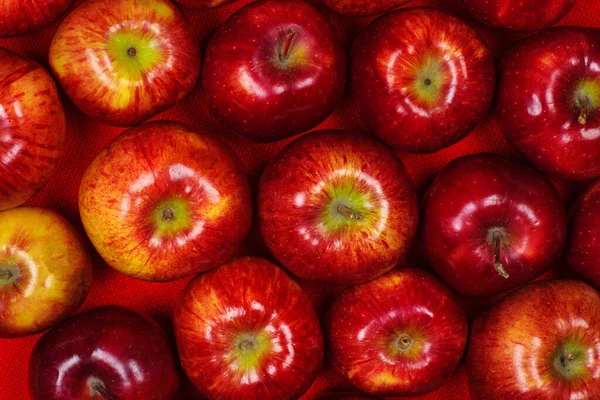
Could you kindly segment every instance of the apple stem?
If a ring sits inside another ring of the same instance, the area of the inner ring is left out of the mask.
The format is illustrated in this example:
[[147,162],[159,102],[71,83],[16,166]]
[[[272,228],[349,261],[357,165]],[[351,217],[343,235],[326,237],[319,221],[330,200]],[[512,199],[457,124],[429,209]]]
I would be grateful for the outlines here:
[[0,274],[0,280],[9,280],[13,277],[13,273],[10,271],[1,271]]
[[128,56],[133,58],[134,57],[137,55],[137,51],[136,48],[132,47],[129,47],[127,51]]
[[98,393],[102,396],[104,400],[117,400],[117,398],[108,392],[106,388],[100,383],[94,383],[91,388],[94,391]]
[[413,339],[408,334],[404,333],[402,333],[398,338],[396,341],[396,345],[400,351],[405,351],[409,349],[412,345],[413,343]]
[[579,124],[584,125],[587,123],[588,113],[588,106],[589,100],[587,96],[583,95],[579,96],[579,100],[581,104],[581,108],[580,113],[578,119]]
[[285,63],[288,59],[289,55],[289,51],[293,40],[296,35],[296,32],[292,30],[288,30],[284,39],[283,45],[279,58],[280,58],[280,62]]
[[342,214],[346,216],[351,220],[361,220],[364,218],[363,215],[352,210],[348,207],[340,203],[337,207],[337,211]]
[[173,211],[169,208],[167,208],[163,210],[163,218],[165,222],[169,222],[173,220],[175,216],[174,215]]
[[253,343],[248,340],[243,340],[239,345],[239,349],[244,352],[246,352],[253,349],[254,348]]
[[493,232],[493,237],[495,245],[495,256],[494,267],[498,274],[507,280],[509,277],[509,275],[501,262],[500,256],[501,238],[501,233],[497,231]]

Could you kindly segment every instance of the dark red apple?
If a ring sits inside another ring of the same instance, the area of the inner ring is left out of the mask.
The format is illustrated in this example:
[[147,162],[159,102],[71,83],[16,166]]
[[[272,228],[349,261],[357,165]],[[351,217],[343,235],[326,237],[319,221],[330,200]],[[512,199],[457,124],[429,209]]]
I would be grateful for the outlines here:
[[556,23],[567,14],[574,4],[576,0],[481,0],[463,0],[466,6],[467,11],[476,19],[489,26],[514,30],[527,31],[540,30],[548,27]]
[[[54,82],[49,73],[37,63],[0,47],[0,210],[12,208],[24,203],[36,192],[45,185],[55,171],[64,146],[66,124],[64,111]],[[0,10],[0,31],[2,26],[2,14]]]
[[252,218],[252,201],[246,175],[241,162],[233,152],[216,138],[177,122],[161,121],[142,124],[123,133],[98,155],[86,172],[82,180],[79,193],[79,208],[84,227],[92,243],[110,266],[129,276],[152,281],[169,281],[192,275],[220,265],[234,255],[250,230]]
[[416,234],[418,215],[416,194],[400,160],[388,149],[370,138],[340,131],[322,131],[308,134],[286,147],[265,169],[259,184],[259,226],[266,243],[277,259],[287,268],[302,278],[330,283],[347,284],[362,282],[372,279],[391,269],[404,259]]
[[508,141],[533,164],[546,173],[568,180],[585,180],[600,177],[600,30],[568,28],[553,28],[525,39],[514,47],[503,59],[498,98],[499,119]]
[[194,8],[211,8],[235,2],[236,0],[175,0],[180,4],[185,7]]
[[389,13],[377,19],[363,31],[354,44],[352,59],[351,81],[353,101],[363,121],[375,135],[388,144],[404,151],[419,153],[435,151],[456,143],[470,132],[486,115],[491,104],[495,86],[495,68],[492,54],[475,31],[463,22],[442,11],[429,8],[415,8]]
[[153,321],[132,310],[115,306],[109,306],[95,309],[78,315],[53,328],[39,340],[31,356],[29,377],[31,393],[34,400],[174,400],[178,389],[180,379],[177,373],[177,365],[173,350],[164,331]]
[[194,29],[185,16],[169,0],[87,0],[80,3],[62,22],[52,40],[49,51],[49,59],[53,72],[75,105],[92,118],[111,125],[128,126],[136,125],[165,110],[186,96],[194,87],[200,73],[200,49]]
[[65,12],[75,0],[2,0],[0,3],[0,37],[4,37],[17,36],[44,28],[59,18]]
[[186,289],[175,311],[174,324],[178,348],[184,370],[194,385],[209,398],[223,400],[282,400],[299,398],[312,382],[323,361],[323,339],[319,322],[310,301],[297,284],[275,265],[265,260],[247,257],[231,262],[192,280]]
[[325,393],[318,397],[318,400],[375,400],[379,398],[371,396],[362,394],[345,392],[339,392],[341,393],[333,392]]
[[600,288],[600,180],[596,181],[578,201],[571,210],[569,237],[567,252],[569,264],[578,272],[593,284],[596,288]]
[[300,0],[261,0],[247,5],[234,14],[217,32],[208,46],[202,76],[202,81],[211,109],[222,121],[239,134],[258,141],[276,140],[309,130],[324,120],[332,111],[343,95],[346,71],[346,58],[344,50],[330,22],[312,6]]
[[350,288],[337,299],[328,314],[327,332],[330,345],[332,362],[350,382],[364,392],[379,396],[396,396],[417,395],[429,392],[441,386],[453,373],[462,357],[467,340],[468,328],[466,316],[448,289],[436,279],[421,270],[413,269],[398,269],[390,272],[368,283]]
[[380,14],[391,10],[403,4],[410,2],[410,0],[322,0],[326,5],[341,14],[352,16],[364,16]]
[[473,400],[521,399],[525,400],[600,399],[600,294],[585,283],[572,280],[558,280],[533,283],[511,294],[487,312],[479,316],[472,327],[467,359],[469,385]]
[[454,289],[466,295],[479,296],[491,295],[527,283],[547,270],[561,253],[565,244],[567,219],[565,209],[557,192],[548,179],[523,164],[493,155],[475,155],[460,158],[448,164],[431,185],[423,203],[423,215],[422,236],[424,250],[435,271]]

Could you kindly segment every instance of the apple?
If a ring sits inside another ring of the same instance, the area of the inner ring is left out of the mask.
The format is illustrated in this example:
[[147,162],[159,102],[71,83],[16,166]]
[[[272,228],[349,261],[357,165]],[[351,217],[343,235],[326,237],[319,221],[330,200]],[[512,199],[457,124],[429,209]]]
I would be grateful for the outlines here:
[[597,180],[581,197],[571,210],[570,219],[570,226],[567,250],[567,255],[569,263],[574,269],[592,283],[596,288],[600,288],[600,180]]
[[280,139],[309,130],[324,120],[333,110],[343,96],[346,71],[346,58],[344,49],[329,21],[312,6],[300,0],[260,0],[247,5],[234,14],[217,32],[208,45],[202,76],[202,83],[210,106],[215,115],[233,130],[242,135],[257,141],[270,141]]
[[366,395],[356,393],[340,392],[339,393],[335,392],[328,392],[330,393],[325,393],[318,397],[318,400],[375,400],[379,398]]
[[39,30],[49,25],[65,13],[75,0],[3,0],[0,4],[0,37],[7,37],[16,36]]
[[561,254],[565,244],[567,219],[565,209],[555,188],[545,177],[523,164],[494,155],[481,154],[462,157],[448,164],[434,180],[423,202],[422,243],[426,256],[437,274],[453,288],[463,294],[473,296],[488,296],[527,283],[543,273]]
[[366,16],[380,14],[391,10],[410,1],[411,0],[322,0],[326,5],[341,14],[352,16]]
[[0,281],[0,337],[18,337],[33,334],[46,330],[75,311],[84,302],[92,283],[92,266],[90,257],[80,237],[68,221],[55,211],[39,208],[20,207],[0,212]]
[[163,330],[152,320],[132,310],[117,306],[104,306],[75,316],[50,330],[38,341],[31,356],[29,377],[31,393],[34,400],[139,400],[143,399],[162,400],[174,400],[179,386],[180,379],[177,372],[178,367],[171,344]]
[[318,319],[309,298],[304,294],[299,286],[274,264],[262,259],[246,257],[231,262],[197,277],[189,283],[174,312],[174,325],[177,343],[183,368],[193,384],[208,398],[222,400],[239,399],[274,400],[297,399],[308,389],[323,361],[323,339]]
[[340,131],[322,131],[307,134],[286,147],[266,168],[260,179],[258,201],[260,231],[267,245],[275,257],[294,274],[305,279],[338,284],[352,284],[370,280],[386,272],[404,260],[416,234],[418,217],[417,198],[411,182],[405,173],[401,161],[388,149],[370,138]]
[[586,180],[600,176],[600,96],[600,30],[564,27],[551,29],[527,38],[515,46],[503,59],[498,98],[499,122],[510,144],[533,164],[543,171],[559,178],[570,180]]
[[49,52],[50,66],[74,104],[92,118],[107,124],[122,126],[136,125],[165,110],[187,95],[193,88],[198,78],[201,64],[200,49],[194,30],[186,18],[173,4],[166,0],[86,0],[64,19],[53,38]]
[[347,380],[362,391],[382,397],[420,395],[437,389],[452,375],[463,355],[468,335],[468,325],[466,316],[448,289],[436,279],[421,270],[406,268],[392,271],[370,282],[347,289],[334,303],[329,311],[326,324],[332,362]]
[[235,2],[236,0],[175,0],[180,4],[185,7],[192,8],[211,8],[220,6]]
[[485,24],[493,27],[524,31],[531,31],[543,29],[555,24],[567,14],[574,5],[575,0],[530,0],[526,1],[520,0],[463,0],[467,11],[475,18]]
[[488,311],[477,318],[472,327],[467,359],[469,385],[473,399],[600,399],[600,353],[598,348],[600,341],[600,294],[583,282],[571,280],[558,280],[533,283],[511,294]]
[[389,145],[404,151],[415,153],[433,152],[458,142],[486,117],[494,96],[495,82],[495,67],[491,52],[474,30],[460,20],[442,11],[430,8],[413,8],[389,13],[375,20],[360,34],[353,46],[351,76],[352,99],[362,120],[377,137]]
[[[55,171],[63,151],[66,127],[64,111],[54,82],[48,72],[37,63],[0,47],[0,210],[5,210],[21,205],[46,184]],[[0,11],[0,31],[2,28],[2,15]]]
[[105,261],[115,269],[134,278],[155,281],[169,281],[198,273],[222,264],[234,254],[250,230],[252,215],[251,194],[242,164],[234,153],[217,139],[205,133],[196,132],[183,124],[167,121],[147,123],[124,132],[96,157],[82,179],[79,195],[79,208],[84,227],[91,241]]

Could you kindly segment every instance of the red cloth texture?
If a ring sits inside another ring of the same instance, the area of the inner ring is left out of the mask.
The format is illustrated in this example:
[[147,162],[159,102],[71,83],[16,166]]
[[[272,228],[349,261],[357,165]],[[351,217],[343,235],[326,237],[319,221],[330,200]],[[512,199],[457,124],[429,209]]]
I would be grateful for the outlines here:
[[[47,207],[62,213],[84,235],[77,204],[78,187],[84,172],[97,154],[124,129],[107,126],[90,120],[61,92],[67,116],[68,129],[65,154],[54,177],[44,188],[29,201],[27,205]],[[171,317],[176,301],[189,279],[168,283],[152,283],[131,279],[109,268],[88,243],[94,262],[94,284],[87,300],[78,312],[109,304],[124,305],[153,316],[172,337]],[[199,82],[193,92],[177,105],[153,118],[180,121],[219,137],[237,153],[247,168],[253,189],[266,163],[292,139],[270,144],[256,144],[233,133],[211,115],[205,103],[203,91]],[[498,122],[492,110],[491,115],[466,138],[452,147],[427,155],[413,155],[398,152],[421,198],[435,175],[450,161],[462,155],[489,152],[512,156],[517,156],[499,131]],[[0,400],[29,400],[27,378],[30,353],[40,335],[20,339],[0,340]],[[467,17],[461,9],[460,0],[416,0],[403,7],[427,5],[447,10],[463,18],[480,32],[499,62],[502,55],[516,40],[527,35],[488,28]],[[0,40],[0,45],[35,60],[48,68],[48,51],[51,40],[59,21],[42,31],[17,38]],[[215,30],[234,12],[249,1],[244,0],[211,10],[184,10],[195,28],[204,49]],[[347,90],[344,100],[328,119],[317,128],[367,132],[353,106]],[[600,28],[600,0],[578,0],[574,8],[559,24]],[[326,360],[322,371],[303,399],[314,399],[323,391],[354,390]],[[419,399],[469,400],[469,394],[464,362],[455,375],[444,387]],[[343,18],[319,4],[319,8],[329,17],[341,36],[349,52],[356,34],[370,22],[372,18]],[[299,282],[314,303],[319,316],[323,317],[328,307],[343,288],[305,282]],[[239,253],[270,258],[255,226]],[[567,207],[587,184],[554,181]],[[460,299],[470,319],[494,299],[477,300]],[[569,275],[562,259],[545,277]],[[181,399],[200,399],[188,383]],[[427,268],[416,250],[414,260],[417,267]]]

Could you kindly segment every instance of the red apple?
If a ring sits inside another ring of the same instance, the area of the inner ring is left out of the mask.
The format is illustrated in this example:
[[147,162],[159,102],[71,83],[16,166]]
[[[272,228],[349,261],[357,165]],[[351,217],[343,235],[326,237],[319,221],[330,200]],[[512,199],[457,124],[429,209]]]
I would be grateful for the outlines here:
[[350,382],[364,392],[379,396],[396,396],[417,395],[429,392],[441,386],[453,373],[462,357],[467,340],[468,328],[466,316],[448,289],[429,274],[417,269],[400,269],[391,272],[368,283],[350,288],[337,299],[328,314],[327,328],[332,362]]
[[344,392],[336,393],[338,392],[332,392],[328,393],[325,393],[318,397],[318,400],[375,400],[379,398],[371,396],[361,394]]
[[51,43],[49,55],[51,67],[63,87],[76,106],[92,118],[108,124],[123,126],[136,125],[168,108],[184,97],[193,89],[200,72],[200,48],[193,28],[182,13],[168,0],[86,0],[67,16],[58,29]]
[[100,254],[110,266],[125,274],[136,278],[155,281],[168,281],[195,274],[224,263],[235,253],[249,231],[252,217],[251,195],[246,176],[240,161],[230,149],[212,136],[194,131],[181,123],[163,121],[143,124],[122,134],[97,156],[84,175],[79,192],[79,206],[83,224],[90,239]]
[[5,37],[16,36],[42,29],[56,20],[70,7],[74,0],[2,0],[0,3],[0,37]]
[[353,101],[363,121],[375,135],[388,144],[404,151],[419,153],[432,152],[454,144],[467,135],[486,115],[491,104],[495,86],[495,68],[492,54],[475,31],[463,22],[442,11],[429,8],[415,8],[389,13],[377,19],[366,28],[357,39],[353,48],[351,79]]
[[275,400],[296,399],[310,386],[323,361],[323,339],[319,322],[310,301],[297,284],[275,265],[262,259],[245,257],[222,266],[192,280],[186,289],[175,311],[174,324],[178,348],[183,368],[194,385],[209,398],[222,400],[237,399]]
[[[64,146],[66,124],[64,112],[54,82],[48,72],[35,62],[0,47],[0,210],[12,208],[24,203],[38,190],[44,186],[55,171]],[[2,14],[0,10],[0,31],[2,26]]]
[[578,272],[591,282],[596,288],[600,288],[600,180],[597,180],[578,201],[572,209],[570,217],[570,229],[567,253],[569,264]]
[[34,349],[31,357],[29,377],[33,400],[174,400],[178,389],[180,379],[177,373],[177,365],[173,350],[164,331],[153,321],[132,310],[116,306],[108,306],[95,309],[78,315],[55,327],[41,338]]
[[424,250],[435,271],[454,289],[466,295],[477,296],[491,295],[527,283],[547,270],[561,253],[565,243],[567,218],[565,210],[557,191],[546,178],[523,164],[493,155],[476,155],[459,158],[447,165],[432,184],[423,203],[423,214],[422,237]]
[[21,207],[0,212],[0,337],[15,337],[28,335],[40,332],[49,328],[75,311],[84,302],[92,283],[92,266],[90,257],[80,237],[68,221],[59,214],[49,209]]
[[185,7],[192,8],[211,8],[231,3],[232,3],[238,0],[175,0],[180,4]]
[[580,28],[553,28],[528,38],[516,45],[503,59],[498,98],[499,120],[509,142],[532,163],[546,173],[565,179],[576,180],[585,180],[600,176],[600,76],[600,31]]
[[365,16],[379,14],[389,11],[403,4],[410,2],[410,0],[322,0],[326,5],[341,14],[352,16]]
[[500,28],[504,28],[514,30],[527,31],[540,30],[553,25],[566,15],[573,6],[576,0],[529,0],[525,1],[521,0],[463,0],[466,6],[467,11],[475,18],[487,25]]
[[412,184],[404,171],[402,163],[389,149],[369,138],[353,134],[333,131],[321,131],[306,135],[286,147],[265,169],[259,184],[259,226],[266,243],[277,259],[287,268],[302,278],[330,283],[347,284],[362,282],[372,279],[391,269],[404,259],[416,234],[418,215],[417,199]]
[[209,44],[206,54],[202,80],[211,109],[222,121],[239,134],[258,141],[276,140],[309,130],[324,120],[333,110],[343,95],[346,71],[346,59],[344,50],[332,26],[313,6],[298,0],[260,0],[247,5],[233,15],[217,32]]
[[473,400],[520,399],[524,400],[535,399],[600,399],[600,294],[582,282],[570,280],[558,280],[533,283],[511,294],[487,312],[479,316],[472,327],[467,359],[469,384]]

